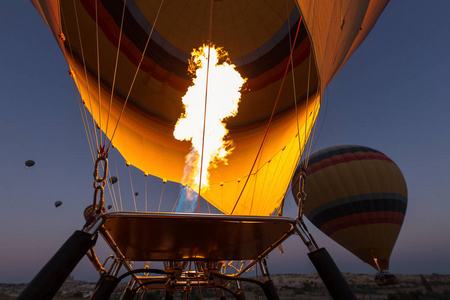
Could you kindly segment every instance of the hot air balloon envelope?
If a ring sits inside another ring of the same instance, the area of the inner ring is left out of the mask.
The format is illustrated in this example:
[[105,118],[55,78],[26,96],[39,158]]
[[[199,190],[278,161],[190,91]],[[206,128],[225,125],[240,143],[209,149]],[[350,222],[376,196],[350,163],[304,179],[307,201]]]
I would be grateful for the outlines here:
[[35,165],[35,162],[32,160],[27,160],[25,163],[25,164],[27,168]]
[[111,176],[110,181],[111,184],[115,184],[118,180],[119,179],[115,176]]
[[[193,83],[193,76],[189,71],[190,54],[208,41],[228,52],[228,60],[246,81],[241,90],[240,102],[236,115],[225,119],[227,134],[224,139],[228,142],[226,161],[204,166],[204,172],[208,172],[209,187],[200,193],[202,197],[226,214],[269,215],[281,205],[295,168],[318,115],[323,91],[329,82],[366,36],[388,1],[343,1],[335,5],[321,5],[319,1],[246,1],[243,5],[238,1],[176,1],[171,5],[159,5],[151,1],[58,1],[32,0],[51,30],[64,53],[72,75],[86,107],[90,112],[96,123],[111,141],[127,162],[144,172],[166,180],[186,184],[185,176],[186,158],[193,148],[189,140],[177,140],[174,136],[174,129],[179,119],[186,112],[182,99]],[[219,78],[214,78],[222,86],[228,83]],[[205,137],[212,126],[207,126]]]
[[62,201],[57,201],[54,203],[55,207],[58,207],[62,205]]
[[[325,149],[314,154],[310,157],[305,186],[307,198],[304,204],[304,215],[319,229],[362,260],[378,270],[389,270],[389,259],[403,222],[407,204],[407,189],[405,180],[399,168],[391,159],[381,152],[367,147],[350,145],[351,146],[338,146]],[[295,199],[299,189],[298,177],[300,169],[298,168],[292,182],[292,192]]]

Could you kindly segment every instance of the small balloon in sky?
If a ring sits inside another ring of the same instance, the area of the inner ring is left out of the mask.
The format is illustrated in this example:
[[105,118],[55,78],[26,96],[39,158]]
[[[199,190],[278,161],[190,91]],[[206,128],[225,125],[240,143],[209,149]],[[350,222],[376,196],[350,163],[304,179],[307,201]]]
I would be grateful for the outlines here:
[[62,205],[62,201],[55,201],[54,205],[56,206],[54,207],[58,207]]
[[28,160],[25,162],[26,168],[36,165],[34,164],[36,163],[32,160]]
[[138,196],[140,194],[137,192],[135,192],[135,196]]
[[115,176],[111,176],[110,181],[111,184],[113,184],[117,182],[118,180],[119,179]]

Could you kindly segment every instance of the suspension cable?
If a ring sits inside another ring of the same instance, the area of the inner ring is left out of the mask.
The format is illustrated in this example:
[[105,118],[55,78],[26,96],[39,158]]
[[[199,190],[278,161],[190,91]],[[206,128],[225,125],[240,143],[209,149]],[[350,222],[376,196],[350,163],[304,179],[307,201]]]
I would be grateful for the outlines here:
[[115,164],[116,172],[118,180],[117,182],[118,186],[118,191],[120,202],[120,207],[121,209],[119,210],[123,211],[123,207],[121,195],[120,184],[119,175],[117,165],[117,163],[115,151],[113,151],[113,153]]
[[198,288],[200,295],[201,300],[203,300],[203,299],[200,283],[199,270],[198,272],[197,264],[194,264],[196,277],[197,279]]
[[213,283],[214,290],[216,295],[216,299],[219,299],[218,292],[217,293],[217,288],[214,277],[214,272],[211,272],[212,279]]
[[135,196],[134,188],[132,180],[130,165],[127,161],[126,164],[126,165],[128,168],[130,181],[132,193],[134,204],[135,210],[137,213],[137,208]]
[[108,148],[108,149],[111,147],[115,134],[128,101],[136,79],[142,63],[144,59],[146,51],[150,41],[160,13],[164,0],[161,0],[161,1],[157,14],[146,43],[144,48],[139,62],[131,84],[125,100],[120,114],[117,121],[112,135],[110,141]]
[[[290,60],[291,60],[291,56],[289,56],[288,62],[286,67],[279,91],[268,123],[264,134],[263,139],[259,148],[251,169],[238,198],[230,214],[233,214],[234,211],[241,198],[241,197],[250,177],[257,161],[260,154],[265,143],[271,123],[272,122],[276,107],[278,103],[288,70],[289,70]],[[302,21],[302,17],[300,17],[298,26],[296,34],[294,41],[294,46],[295,46],[299,31]]]
[[167,181],[168,180],[163,179],[163,187],[161,192],[159,204],[158,208],[158,212],[160,212],[160,209],[163,196],[164,192],[165,185]]
[[144,173],[145,179],[145,212],[148,212],[147,205],[147,182],[148,174],[146,173]]
[[118,63],[120,51],[121,42],[123,30],[124,17],[126,8],[126,0],[124,0],[123,8],[122,12],[121,23],[120,27],[118,44],[116,54],[115,66],[114,71],[113,80],[111,90],[111,94],[108,112],[106,128],[105,133],[105,137],[104,144],[106,144],[107,133],[108,131],[109,121],[114,93],[115,88],[116,76],[118,67]]
[[[308,121],[309,101],[310,80],[311,66],[311,54],[312,46],[310,46],[310,52],[308,66],[308,71],[307,90],[307,94],[305,112],[305,124],[304,129],[305,127],[305,144],[306,146],[307,129]],[[306,163],[306,158],[309,157],[309,153],[306,153],[304,159]],[[302,154],[301,158],[303,156]]]
[[[315,122],[313,126],[312,132],[313,133],[309,135],[312,137],[309,142],[307,156],[305,160],[306,162],[306,167],[308,166],[309,160],[310,157],[314,147],[313,146],[313,141],[315,137],[315,131],[317,127],[317,122]],[[317,109],[319,109],[319,104],[318,106],[319,101],[319,97],[316,97],[316,98],[313,111],[314,116],[316,113]],[[318,137],[320,135],[320,131],[319,133]],[[317,142],[317,138],[318,138],[317,136],[316,140]],[[315,143],[314,144],[315,146]]]
[[[298,109],[296,92],[295,77],[294,70],[293,53],[293,49],[291,31],[289,13],[287,0],[286,1],[286,9],[287,13],[288,29],[289,41],[290,53],[292,81],[293,87],[295,112],[297,131],[298,142],[299,152],[301,152],[301,142],[300,133],[299,135],[300,129],[298,115]],[[307,107],[306,105],[306,109],[307,111]]]
[[76,88],[76,84],[74,76],[75,76],[72,71],[69,71],[71,76],[73,79],[74,92],[75,92],[82,120],[83,125],[88,143],[89,149],[93,163],[95,163],[95,159],[94,154],[95,152],[89,125],[87,120],[86,109],[82,101],[79,97],[79,95]]
[[307,87],[307,95],[306,99],[305,116],[305,124],[304,129],[305,143],[306,143],[308,119],[309,103],[309,98],[310,82],[311,64],[311,47],[313,46],[310,46],[310,53],[308,63],[308,68]]
[[200,172],[199,185],[197,205],[197,213],[199,212],[200,204],[201,191],[202,179],[203,166],[204,148],[205,137],[206,125],[207,110],[208,88],[209,81],[210,61],[210,52],[212,44],[212,29],[213,7],[213,0],[210,0],[210,9],[209,32],[209,44],[208,48],[207,67],[206,79],[205,88],[205,96],[204,115],[202,137],[202,145],[200,161]]
[[324,113],[322,119],[322,120],[317,137],[313,146],[311,152],[314,150],[317,143],[318,139],[321,135],[321,133],[323,126],[324,125],[327,112],[328,103],[329,95],[329,91],[330,87],[328,86],[326,89],[325,101],[321,101],[325,103]]
[[98,25],[98,0],[95,0],[95,15],[96,35],[96,48],[97,68],[97,81],[98,87],[97,85],[98,93],[98,106],[99,122],[98,120],[99,128],[100,142],[100,146],[102,146],[102,142],[101,117],[101,97],[100,99],[101,93],[100,70],[100,51],[99,46]]
[[[303,205],[306,200],[307,195],[304,189],[306,178],[307,157],[309,159],[309,153],[307,153],[309,149],[304,150],[300,157],[300,173],[298,185],[299,189],[299,193],[297,195],[298,201],[298,218],[302,219],[303,211]],[[309,102],[310,75],[311,59],[311,47],[310,51],[308,67],[307,93],[306,105],[305,110],[305,148],[307,148],[306,145],[307,130],[308,124],[307,120],[309,108],[308,102]],[[300,142],[300,136],[299,138],[299,147],[301,147]],[[298,131],[299,137],[300,135]]]
[[174,212],[176,206],[180,198],[182,190],[184,187],[181,186],[179,190],[179,193],[173,207],[171,212]]
[[[311,152],[313,148],[312,145],[312,139],[314,139],[314,137],[315,129],[317,124],[316,122],[313,126],[313,136],[311,140],[310,139],[309,149],[307,153],[307,156],[304,160],[306,164],[305,169],[307,168],[308,163]],[[317,105],[318,101],[322,98],[323,94],[321,91],[320,80],[319,82],[319,86],[317,90],[319,91],[319,96],[317,97],[316,95],[316,100],[314,108],[314,114],[316,113]],[[310,65],[309,63],[309,68],[308,75],[310,75]],[[315,7],[316,3],[314,3],[313,10],[315,10]],[[309,82],[308,84],[308,89],[309,87]],[[312,48],[312,44],[310,47]],[[320,72],[318,73],[323,73],[321,72]],[[341,18],[342,20],[342,15]],[[311,53],[311,50],[310,51]],[[310,58],[311,60],[311,57]],[[317,142],[317,139],[316,140]]]
[[206,201],[207,206],[208,210],[208,213],[211,214],[210,206],[208,201]]
[[[81,37],[81,33],[79,25],[78,15],[75,0],[73,0],[74,9],[78,35],[80,46],[80,48],[82,59],[84,70],[85,79],[87,92],[88,96],[88,99],[90,107],[90,111],[93,112],[92,106],[91,95],[89,85],[87,70],[86,62],[84,54],[83,46]],[[99,149],[99,144],[96,130],[95,129],[95,122],[93,114],[91,112],[92,122],[92,123],[94,127],[94,133],[96,144],[97,149]]]
[[[90,127],[88,125],[88,118],[86,112],[86,108],[84,104],[84,100],[79,98],[80,96],[77,90],[76,85],[77,78],[72,70],[70,65],[68,63],[69,67],[69,74],[72,78],[72,82],[73,84],[74,90],[82,119],[82,121],[88,143],[89,148],[92,160],[95,165],[95,160],[94,153],[95,153],[92,139],[92,135],[90,131]],[[64,22],[65,32],[67,32],[67,36],[68,44],[71,45],[70,41],[70,37],[68,33],[67,26],[66,22]],[[60,27],[60,33],[58,37],[62,40],[63,44],[66,38]],[[68,62],[68,56],[66,50],[63,45],[61,48],[65,57]],[[72,47],[68,47],[70,51],[70,56],[73,62],[74,58]],[[64,11],[65,10],[61,10],[61,16],[63,20],[65,20]],[[55,19],[53,12],[52,14],[53,18]]]
[[[112,181],[110,181],[110,184],[108,186],[108,190],[109,190],[113,205],[115,210],[118,211],[117,197],[116,196],[114,187]],[[111,180],[111,173],[109,168],[108,171],[108,172],[110,180]],[[112,190],[112,195],[111,192],[111,188]]]
[[[88,125],[86,110],[86,106],[84,104],[84,100],[80,99],[79,94],[76,88],[76,81],[77,79],[69,64],[69,74],[72,78],[73,85],[82,120],[83,125],[88,143],[91,156],[95,166],[94,174],[98,174],[99,161],[104,161],[105,163],[100,165],[103,167],[104,174],[103,178],[98,178],[97,175],[94,175],[95,182],[94,183],[95,192],[94,197],[94,209],[97,204],[97,200],[100,208],[105,205],[104,202],[104,187],[107,183],[106,180],[107,172],[109,175],[109,170],[107,167],[107,153],[99,151],[97,161],[94,157],[94,148],[91,131]],[[59,37],[64,44],[66,38],[60,27],[60,32]],[[108,184],[108,188],[111,198],[116,210],[116,204],[112,195],[110,187]],[[70,51],[70,56],[73,62],[75,60],[74,57],[72,47],[68,47]],[[60,48],[62,48],[64,56],[68,59],[68,55],[64,46]],[[63,20],[65,19],[64,12],[65,11],[61,10],[61,15]],[[71,45],[69,33],[67,37],[69,45]],[[68,34],[67,25],[64,21],[65,30]],[[78,29],[78,35],[81,40],[80,33]],[[97,199],[98,197],[100,194],[100,199]],[[84,68],[86,65],[84,61]],[[76,13],[76,7],[75,10]]]

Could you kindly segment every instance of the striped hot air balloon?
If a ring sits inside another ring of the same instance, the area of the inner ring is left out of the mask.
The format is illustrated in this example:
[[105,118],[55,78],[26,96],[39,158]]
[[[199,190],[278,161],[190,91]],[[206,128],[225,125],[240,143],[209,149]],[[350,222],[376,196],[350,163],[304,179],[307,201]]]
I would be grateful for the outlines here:
[[[304,214],[316,227],[362,260],[378,270],[389,270],[389,259],[403,222],[407,205],[407,187],[403,176],[397,165],[386,155],[376,150],[364,146],[344,145],[325,149],[314,154],[310,157],[306,175],[306,187],[307,199],[304,204]],[[298,168],[292,181],[292,191],[296,202],[299,189],[299,177],[300,169]]]

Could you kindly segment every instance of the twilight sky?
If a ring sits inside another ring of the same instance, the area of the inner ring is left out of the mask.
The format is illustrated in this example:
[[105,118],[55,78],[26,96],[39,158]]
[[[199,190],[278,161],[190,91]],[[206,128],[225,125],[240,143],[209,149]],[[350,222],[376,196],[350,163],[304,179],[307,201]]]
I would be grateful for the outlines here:
[[[367,38],[327,88],[319,117],[314,152],[327,147],[345,144],[364,145],[381,151],[395,161],[402,171],[408,186],[408,206],[404,223],[390,260],[391,273],[450,273],[450,205],[448,188],[450,184],[450,132],[449,128],[450,106],[450,18],[450,1],[431,1],[426,5],[420,0],[397,0],[390,3]],[[45,24],[29,1],[0,1],[0,89],[1,93],[0,126],[0,204],[0,282],[28,282],[74,231],[83,227],[83,209],[92,202],[93,192],[92,163],[73,86],[64,57]],[[307,250],[298,237],[293,236],[284,245],[285,254],[281,255],[275,251],[269,255],[269,268],[272,273],[307,273],[315,271],[306,254]],[[342,272],[375,273],[373,269],[317,230],[313,225],[308,225],[319,245],[327,248]],[[73,273],[76,279],[95,281],[99,276],[87,259],[83,260]],[[138,170],[132,169],[133,182],[140,195],[138,200],[142,206],[144,190],[144,177]],[[290,195],[285,210],[287,216],[294,217],[297,209]],[[109,253],[100,241],[97,251],[102,262]],[[160,181],[153,180],[149,185],[149,190],[161,190]],[[29,159],[36,160],[34,168],[25,169],[24,162]],[[121,172],[124,182],[129,182],[128,172],[125,166]],[[122,195],[132,202],[130,194],[124,184]],[[53,204],[59,199],[65,203],[56,209]],[[149,209],[157,209],[158,202],[149,204]]]

